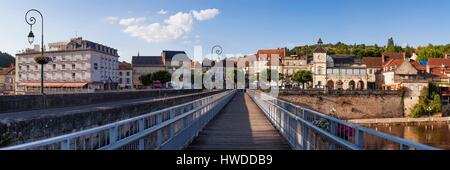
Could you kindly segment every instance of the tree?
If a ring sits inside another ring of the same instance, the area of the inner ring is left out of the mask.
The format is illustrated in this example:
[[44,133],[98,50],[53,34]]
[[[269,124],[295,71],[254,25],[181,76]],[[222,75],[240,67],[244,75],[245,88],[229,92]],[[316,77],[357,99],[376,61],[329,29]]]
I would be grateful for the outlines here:
[[152,81],[153,74],[151,73],[143,75],[142,74],[139,78],[139,79],[141,82],[143,86],[150,86],[152,84],[153,80]]
[[158,81],[162,83],[166,83],[170,81],[171,81],[171,75],[168,71],[162,70],[160,71],[154,72],[152,78],[152,82]]
[[388,42],[387,47],[389,48],[390,47],[394,47],[395,45],[393,38],[392,37],[388,39]]
[[15,63],[15,58],[9,54],[8,53],[4,53],[0,51],[0,67],[6,67],[10,66],[10,65]]
[[295,72],[293,76],[292,75],[292,80],[298,82],[298,83],[302,83],[303,89],[305,88],[305,83],[311,82],[312,80],[312,75],[311,71],[306,70],[303,70]]

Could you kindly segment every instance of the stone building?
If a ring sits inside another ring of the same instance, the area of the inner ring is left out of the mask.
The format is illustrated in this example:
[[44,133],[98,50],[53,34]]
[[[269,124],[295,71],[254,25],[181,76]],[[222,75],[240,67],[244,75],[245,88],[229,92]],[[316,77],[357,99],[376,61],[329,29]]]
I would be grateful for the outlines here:
[[4,68],[0,68],[0,95],[14,95],[15,93],[15,67],[14,65],[10,65],[9,67]]
[[[49,43],[49,49],[45,51],[44,55],[52,58],[52,62],[45,65],[44,70],[44,82],[45,93],[66,93],[89,92],[116,89],[118,82],[118,60],[119,56],[116,49],[97,43],[83,39],[79,37],[66,42]],[[39,94],[41,73],[40,72],[40,65],[35,62],[33,57],[42,55],[38,45],[33,49],[28,49],[16,54],[16,79],[17,83],[16,94]]]
[[133,87],[133,81],[132,77],[133,69],[131,64],[130,63],[122,62],[119,65],[119,69],[118,73],[119,81],[118,79],[119,84],[119,88],[122,89],[132,89]]
[[[190,65],[191,63],[191,59],[187,56],[186,52],[182,51],[169,51],[166,50],[162,51],[161,55],[163,63],[166,68],[168,72],[172,74],[174,71],[182,66],[182,63],[179,63],[182,62],[189,62]],[[173,63],[174,58],[175,58],[179,61],[178,63]]]
[[138,89],[143,88],[144,88],[142,83],[139,78],[140,78],[140,76],[152,73],[163,70],[168,70],[165,66],[161,56],[140,56],[138,53],[138,56],[133,56],[132,59],[132,77],[133,87]]
[[431,78],[426,71],[426,67],[422,65],[416,61],[410,60],[396,59],[392,59],[385,64],[384,63],[383,70],[384,83],[383,88],[386,90],[396,90],[400,89],[403,85],[401,84],[408,83],[427,83]]
[[383,77],[382,73],[383,69],[382,57],[363,57],[362,60],[364,64],[366,64],[367,71],[368,77],[367,88],[372,90],[381,89],[382,89],[383,81]]
[[281,72],[282,76],[280,77],[285,85],[291,85],[296,83],[291,80],[291,79],[294,74],[299,71],[304,70],[310,70],[310,64],[309,66],[310,61],[308,61],[308,57],[306,56],[299,56],[293,55],[291,56],[285,56],[281,61]]
[[359,59],[355,56],[339,55],[328,55],[326,51],[322,46],[323,42],[320,38],[318,42],[318,46],[313,52],[313,58],[311,70],[313,74],[313,88],[325,89],[342,90],[352,90],[361,89],[359,90],[367,89],[368,77],[367,69],[366,64]]

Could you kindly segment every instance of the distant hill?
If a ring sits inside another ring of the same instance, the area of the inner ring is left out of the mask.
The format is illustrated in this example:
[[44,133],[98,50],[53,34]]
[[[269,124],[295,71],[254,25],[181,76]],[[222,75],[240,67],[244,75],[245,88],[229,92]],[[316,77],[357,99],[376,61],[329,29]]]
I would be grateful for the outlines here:
[[8,67],[10,65],[15,63],[15,58],[9,54],[8,53],[4,53],[0,51],[0,67]]

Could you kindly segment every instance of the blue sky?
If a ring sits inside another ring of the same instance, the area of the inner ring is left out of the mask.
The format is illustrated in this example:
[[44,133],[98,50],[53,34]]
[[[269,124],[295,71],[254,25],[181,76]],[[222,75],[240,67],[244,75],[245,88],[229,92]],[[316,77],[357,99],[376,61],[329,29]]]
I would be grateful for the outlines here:
[[[104,44],[118,49],[122,60],[130,61],[132,55],[136,55],[139,50],[141,55],[159,55],[162,50],[183,50],[192,55],[195,45],[202,45],[204,53],[209,53],[211,47],[217,44],[222,46],[225,54],[247,54],[254,53],[259,49],[286,47],[292,47],[296,45],[314,44],[320,36],[326,43],[335,43],[339,41],[347,43],[360,43],[385,45],[389,37],[393,37],[399,45],[409,44],[414,46],[421,45],[450,43],[450,0],[333,0],[206,0],[82,0],[78,1],[60,0],[0,0],[0,51],[5,51],[13,54],[19,50],[30,47],[26,39],[29,29],[24,20],[24,14],[28,9],[35,8],[43,12],[45,19],[45,42],[63,41],[78,35],[92,41]],[[185,17],[174,17],[174,22],[166,22],[171,17],[180,12]],[[34,28],[35,35],[40,37],[40,29]],[[199,16],[195,15],[194,11],[198,14],[206,14]],[[156,35],[167,35],[160,38]],[[167,31],[169,27],[173,31]]]

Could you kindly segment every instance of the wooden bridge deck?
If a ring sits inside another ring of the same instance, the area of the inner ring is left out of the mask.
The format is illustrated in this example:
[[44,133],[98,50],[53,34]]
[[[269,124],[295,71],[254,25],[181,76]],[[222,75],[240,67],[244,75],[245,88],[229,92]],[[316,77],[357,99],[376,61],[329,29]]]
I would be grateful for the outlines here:
[[189,150],[289,150],[290,148],[287,142],[271,124],[258,107],[247,94],[241,92],[236,94],[236,95],[226,107],[201,131],[199,135],[187,148]]

